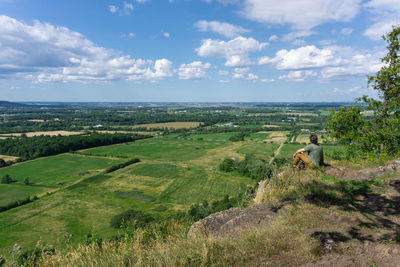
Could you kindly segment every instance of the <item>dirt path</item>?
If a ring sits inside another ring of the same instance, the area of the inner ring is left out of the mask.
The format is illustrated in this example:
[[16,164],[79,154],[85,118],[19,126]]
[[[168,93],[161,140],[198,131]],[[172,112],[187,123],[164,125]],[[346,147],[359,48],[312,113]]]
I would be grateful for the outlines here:
[[281,143],[280,145],[275,152],[274,155],[269,162],[269,164],[273,164],[272,163],[277,155],[279,155],[280,151],[282,148],[284,144],[285,143]]
[[[264,194],[265,190],[265,188],[266,180],[261,180],[258,185],[258,187],[255,198],[254,197],[254,202],[258,204],[261,203],[262,203],[262,198]],[[275,152],[274,155],[269,162],[269,164],[272,164],[276,156],[279,155],[280,151],[282,148],[284,144],[285,143],[281,143],[280,145]]]

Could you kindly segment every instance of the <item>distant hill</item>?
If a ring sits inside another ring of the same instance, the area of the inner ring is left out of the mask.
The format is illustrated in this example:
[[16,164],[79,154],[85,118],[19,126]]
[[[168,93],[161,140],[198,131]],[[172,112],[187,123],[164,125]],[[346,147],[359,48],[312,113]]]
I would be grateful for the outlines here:
[[14,102],[4,101],[0,101],[0,108],[3,107],[25,107],[28,105],[19,103]]

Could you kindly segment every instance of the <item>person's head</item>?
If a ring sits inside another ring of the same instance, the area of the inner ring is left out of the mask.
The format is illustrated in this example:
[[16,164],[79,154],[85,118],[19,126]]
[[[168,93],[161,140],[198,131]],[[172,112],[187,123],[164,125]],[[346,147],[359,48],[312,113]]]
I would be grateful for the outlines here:
[[316,134],[311,134],[309,138],[311,143],[316,144],[318,143],[318,138]]

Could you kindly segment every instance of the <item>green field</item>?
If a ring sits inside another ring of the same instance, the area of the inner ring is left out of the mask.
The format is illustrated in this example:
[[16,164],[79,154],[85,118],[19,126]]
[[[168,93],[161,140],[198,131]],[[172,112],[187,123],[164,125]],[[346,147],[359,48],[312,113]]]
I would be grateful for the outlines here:
[[[110,220],[113,216],[131,208],[163,216],[177,210],[187,210],[191,204],[221,199],[227,194],[233,196],[248,185],[253,185],[253,180],[230,173],[225,173],[218,170],[218,163],[227,157],[238,156],[236,150],[243,143],[227,141],[231,134],[222,133],[211,135],[198,141],[199,135],[193,140],[179,139],[172,136],[147,139],[131,143],[100,147],[81,151],[77,154],[66,154],[29,161],[0,169],[1,176],[6,173],[17,179],[17,183],[0,186],[1,199],[13,197],[17,198],[57,190],[53,193],[42,197],[37,201],[0,213],[0,231],[10,233],[6,235],[0,235],[0,255],[5,254],[15,242],[26,248],[32,248],[40,239],[43,244],[65,246],[64,234],[73,233],[72,243],[84,241],[87,234],[105,237],[118,235],[119,230],[109,227]],[[110,166],[127,160],[133,157],[139,157],[142,161],[108,174],[99,173]],[[23,180],[27,175],[34,184],[31,186],[23,185]],[[261,143],[262,149],[273,149],[273,144]],[[239,150],[257,152],[256,147],[247,147]]]
[[267,161],[273,156],[274,152],[279,146],[279,144],[275,143],[263,143],[256,142],[258,143],[252,142],[248,142],[240,146],[237,150],[237,152],[244,155],[247,154],[254,154],[256,157],[261,158]]
[[[16,182],[5,185],[0,183],[0,205],[4,205],[10,202],[42,193],[51,191],[69,184],[79,179],[99,172],[113,165],[125,160],[119,159],[94,157],[90,157],[73,154],[64,154],[56,156],[48,157],[24,162],[0,169],[0,178],[7,174]],[[25,177],[29,177],[30,184],[25,186],[24,181]]]
[[118,157],[128,157],[130,158],[137,157],[141,159],[163,160],[174,161],[185,161],[199,158],[205,155],[205,151],[208,149],[214,149],[229,144],[225,142],[216,142],[213,140],[191,140],[181,139],[169,136],[167,137],[161,137],[141,140],[131,143],[130,143],[99,147],[80,151],[80,153],[86,155]]

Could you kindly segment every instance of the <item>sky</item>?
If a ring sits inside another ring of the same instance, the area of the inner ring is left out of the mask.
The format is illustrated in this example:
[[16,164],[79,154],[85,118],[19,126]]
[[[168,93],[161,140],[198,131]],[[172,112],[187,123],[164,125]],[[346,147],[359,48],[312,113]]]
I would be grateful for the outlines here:
[[400,0],[124,0],[0,0],[0,100],[14,101],[173,102],[333,102],[350,101],[365,94],[376,98],[376,92],[367,86],[367,75],[373,75],[382,67],[381,58],[386,54],[386,44],[380,36],[391,31],[392,25],[400,23]]

